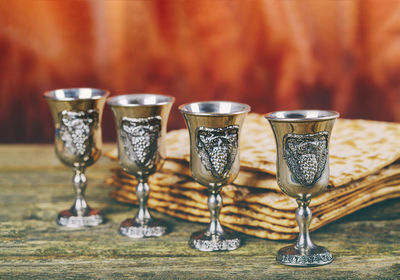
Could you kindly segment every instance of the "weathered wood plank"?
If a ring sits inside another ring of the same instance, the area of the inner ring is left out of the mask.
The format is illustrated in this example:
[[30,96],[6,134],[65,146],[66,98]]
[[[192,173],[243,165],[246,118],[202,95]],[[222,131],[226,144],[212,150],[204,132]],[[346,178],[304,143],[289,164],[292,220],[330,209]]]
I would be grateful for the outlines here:
[[54,223],[58,210],[69,207],[74,197],[71,181],[72,172],[61,165],[55,157],[52,146],[0,146],[0,279],[86,279],[125,278],[140,279],[144,278],[161,279],[285,279],[289,278],[304,279],[395,279],[400,277],[400,199],[391,200],[354,213],[313,233],[313,237],[316,242],[329,248],[335,256],[334,262],[328,266],[316,268],[292,268],[276,265],[275,256],[278,249],[288,243],[265,240],[244,236],[245,244],[236,251],[228,252],[205,253],[190,249],[187,244],[191,232],[201,229],[204,225],[183,221],[154,212],[155,216],[167,219],[173,226],[173,231],[165,237],[140,240],[134,240],[121,236],[117,232],[119,222],[135,213],[133,207],[115,202],[108,197],[109,188],[103,182],[108,175],[109,168],[114,164],[103,158],[96,165],[88,169],[87,175],[89,180],[87,195],[90,205],[104,209],[108,219],[107,223],[96,228],[75,230],[61,228]]

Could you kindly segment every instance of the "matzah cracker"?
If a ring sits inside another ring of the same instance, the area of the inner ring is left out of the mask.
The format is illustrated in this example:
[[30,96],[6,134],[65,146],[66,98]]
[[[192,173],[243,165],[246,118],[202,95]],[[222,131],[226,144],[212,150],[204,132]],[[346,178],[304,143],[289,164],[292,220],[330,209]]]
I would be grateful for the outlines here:
[[237,215],[229,213],[221,213],[220,218],[221,223],[225,224],[224,225],[228,224],[232,224],[246,226],[258,227],[269,230],[274,232],[285,233],[294,233],[298,232],[298,228],[280,226],[272,223],[260,220],[254,218],[249,216]]
[[[286,227],[263,220],[259,220],[260,216],[246,213],[241,207],[233,206],[225,206],[222,211],[221,216],[221,222],[226,226],[235,229],[242,228],[241,232],[261,237],[266,236],[271,239],[291,239],[286,234],[298,233],[297,226],[293,227],[294,223]],[[369,205],[389,198],[400,197],[400,185],[396,185],[377,189],[368,193],[360,193],[345,205],[336,209],[332,209],[321,215],[315,215],[310,226],[310,230],[314,230],[330,222]],[[190,215],[190,220],[207,222],[206,218],[210,216],[207,210],[201,210],[191,207],[184,206],[170,201],[163,201],[160,199],[149,199],[149,207],[159,210],[166,208],[168,209],[160,211],[177,216],[174,212],[181,213],[179,218],[187,219]],[[123,202],[135,202],[136,196],[131,193],[124,193],[120,190],[112,192],[112,196]],[[253,227],[253,231],[243,229]],[[345,195],[342,199],[346,199]],[[249,216],[242,216],[246,214]],[[262,234],[259,232],[265,232]],[[201,218],[196,218],[198,216]]]
[[[333,188],[326,191],[311,200],[310,207],[315,207],[328,201],[336,198],[367,187],[373,185],[382,185],[385,181],[390,179],[392,181],[396,179],[400,173],[400,164],[394,164],[381,170],[375,174],[369,176],[347,185],[339,188]],[[250,203],[256,203],[280,210],[290,210],[294,211],[297,207],[297,204],[294,199],[281,193],[269,192],[263,192],[261,193],[251,194],[244,198],[243,200]]]
[[[221,210],[222,215],[223,214],[234,214],[242,216],[250,217],[250,218],[259,220],[260,221],[264,221],[271,224],[278,226],[287,227],[296,227],[297,225],[296,221],[294,219],[278,218],[259,212],[255,211],[250,208],[247,207],[247,205],[224,205]],[[281,231],[279,230],[274,230],[277,231]],[[286,231],[282,231],[280,232],[284,232]]]
[[[149,197],[148,202],[148,207],[151,208],[156,208],[158,207],[167,208],[171,210],[177,210],[186,212],[192,215],[204,216],[209,218],[210,215],[208,210],[204,210],[193,207],[183,205],[170,201],[164,201],[164,200],[151,197]],[[125,202],[131,203],[133,204],[137,204],[137,196],[132,193],[127,192],[121,189],[115,191],[112,191],[110,194],[111,197],[119,198],[123,198]]]
[[381,184],[377,185],[373,184],[365,188],[357,190],[348,194],[346,194],[337,198],[330,200],[313,208],[311,208],[314,214],[314,211],[316,214],[329,212],[332,209],[341,207],[343,205],[347,204],[352,201],[355,197],[359,197],[363,195],[368,198],[368,194],[377,190],[388,187],[395,186],[400,184],[400,180],[396,180],[394,181],[384,182]]
[[366,194],[364,193],[358,197],[354,199],[346,205],[339,208],[333,209],[318,217],[319,221],[310,226],[310,230],[314,230],[323,226],[331,222],[354,212],[358,210],[371,205],[387,199],[400,197],[400,185],[390,186],[382,188]]
[[260,172],[252,172],[245,170],[241,170],[238,175],[238,176],[233,183],[234,184],[240,186],[250,187],[259,189],[265,189],[272,190],[280,192],[280,189],[277,183],[276,178],[276,177],[269,174],[264,173]]
[[178,210],[172,210],[167,208],[163,208],[159,207],[161,208],[155,208],[157,211],[168,214],[168,215],[176,217],[182,219],[194,222],[207,223],[209,223],[210,218],[209,217],[197,216],[185,213]]
[[260,238],[264,238],[274,240],[291,240],[295,239],[298,235],[290,234],[286,234],[275,232],[260,228],[233,224],[225,224],[224,226],[226,227],[245,234],[255,236]]
[[263,205],[256,203],[247,203],[247,207],[248,207],[256,211],[264,214],[270,216],[277,218],[281,218],[290,219],[294,220],[296,217],[296,215],[294,211],[285,211],[276,209]]

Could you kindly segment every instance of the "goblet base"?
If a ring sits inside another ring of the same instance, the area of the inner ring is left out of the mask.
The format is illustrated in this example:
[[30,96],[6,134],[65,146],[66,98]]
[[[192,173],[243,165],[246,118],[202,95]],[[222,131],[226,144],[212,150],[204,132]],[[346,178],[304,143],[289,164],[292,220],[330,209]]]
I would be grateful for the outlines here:
[[324,247],[315,245],[307,250],[299,250],[295,245],[291,245],[293,246],[288,246],[280,249],[277,254],[276,261],[280,264],[290,266],[304,266],[302,267],[320,266],[325,265],[331,263],[333,259],[333,257],[329,250]]
[[148,220],[144,223],[137,222],[135,218],[130,218],[122,222],[119,229],[120,234],[132,238],[156,237],[164,235],[168,232],[168,227],[165,222],[156,219],[152,219]]
[[73,228],[89,227],[93,227],[101,224],[104,222],[104,218],[99,209],[91,209],[87,211],[86,210],[84,215],[78,215],[73,211],[70,209],[62,211],[58,214],[57,224],[61,226]]
[[223,251],[234,250],[240,247],[241,241],[234,233],[226,229],[223,234],[212,234],[207,230],[203,230],[193,233],[189,241],[189,246],[197,250],[210,252],[211,251]]

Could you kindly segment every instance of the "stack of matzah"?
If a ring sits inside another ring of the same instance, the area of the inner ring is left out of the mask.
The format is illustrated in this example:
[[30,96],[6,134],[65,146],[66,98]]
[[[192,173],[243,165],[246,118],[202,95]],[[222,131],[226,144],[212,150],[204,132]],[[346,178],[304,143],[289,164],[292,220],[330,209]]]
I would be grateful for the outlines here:
[[[361,120],[348,120],[340,119],[335,124],[330,145],[330,186],[326,192],[312,199],[310,206],[314,215],[309,229],[313,230],[357,210],[386,199],[400,197],[400,163],[395,162],[400,158],[400,124]],[[241,134],[240,153],[241,170],[238,177],[233,184],[222,188],[223,206],[220,218],[223,225],[234,230],[259,237],[273,239],[294,239],[298,230],[295,218],[296,201],[281,192],[275,180],[276,164],[275,140],[268,122],[260,115],[252,113],[248,115]],[[189,167],[189,138],[187,130],[178,130],[167,133],[167,159],[161,171],[149,178],[151,190],[148,206],[156,210],[173,216],[192,221],[209,223],[209,215],[207,204],[207,189],[193,181]],[[136,203],[135,189],[136,179],[120,169],[114,169],[107,182],[118,188],[110,194],[120,202]],[[116,160],[116,150],[106,155]]]

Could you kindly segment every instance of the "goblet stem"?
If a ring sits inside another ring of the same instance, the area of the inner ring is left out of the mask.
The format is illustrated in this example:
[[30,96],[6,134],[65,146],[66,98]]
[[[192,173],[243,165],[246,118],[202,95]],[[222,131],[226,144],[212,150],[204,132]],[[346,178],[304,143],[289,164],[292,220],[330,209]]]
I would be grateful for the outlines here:
[[77,217],[78,216],[82,216],[86,215],[89,209],[87,208],[89,208],[85,199],[84,195],[86,188],[87,184],[87,180],[85,174],[84,175],[85,169],[84,167],[76,167],[78,168],[74,168],[73,183],[75,189],[76,195],[75,201],[71,209],[72,212],[76,212]]
[[161,236],[167,233],[169,227],[163,221],[156,219],[152,218],[148,210],[147,205],[148,197],[149,199],[150,188],[147,182],[147,177],[137,177],[138,183],[136,190],[136,194],[139,204],[139,208],[137,213],[135,217],[124,220],[122,223],[119,230],[121,234],[132,238],[155,237]]
[[73,205],[69,210],[65,210],[59,213],[58,218],[58,224],[63,226],[72,227],[96,226],[104,222],[104,219],[99,209],[92,209],[88,206],[86,201],[84,195],[86,189],[87,181],[86,177],[84,173],[86,168],[82,167],[75,167],[74,172],[73,179],[72,179],[76,194],[76,197]]
[[209,191],[208,204],[208,208],[210,212],[210,224],[208,229],[200,231],[193,233],[189,241],[189,245],[193,248],[197,249],[201,251],[216,251],[235,250],[240,246],[241,242],[239,238],[233,233],[229,230],[224,230],[221,225],[219,221],[219,217],[220,211],[222,207],[222,198],[220,194],[220,190],[210,189]]
[[221,211],[222,205],[222,198],[220,194],[220,190],[210,190],[210,194],[208,198],[208,208],[210,212],[210,220],[209,231],[211,235],[220,235],[224,234],[224,231],[219,221],[220,209]]
[[150,188],[147,182],[147,177],[138,177],[138,184],[136,188],[136,195],[139,203],[139,207],[135,220],[137,223],[144,224],[149,220],[151,219],[151,216],[149,212],[147,207],[147,203],[150,191]]
[[278,263],[291,266],[318,266],[331,263],[333,259],[332,254],[324,247],[316,245],[310,240],[309,229],[312,217],[312,213],[309,207],[310,199],[297,199],[298,207],[296,211],[296,218],[299,228],[299,235],[296,244],[282,248],[278,252],[276,259]]
[[312,218],[312,213],[309,207],[308,206],[310,202],[310,199],[303,200],[299,199],[297,199],[298,207],[296,211],[296,220],[298,224],[299,228],[299,235],[297,240],[296,247],[299,250],[303,253],[305,253],[312,248],[316,247],[315,246],[311,240],[309,233],[309,228]]

